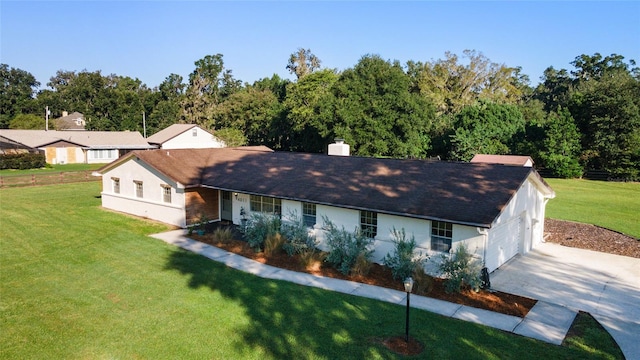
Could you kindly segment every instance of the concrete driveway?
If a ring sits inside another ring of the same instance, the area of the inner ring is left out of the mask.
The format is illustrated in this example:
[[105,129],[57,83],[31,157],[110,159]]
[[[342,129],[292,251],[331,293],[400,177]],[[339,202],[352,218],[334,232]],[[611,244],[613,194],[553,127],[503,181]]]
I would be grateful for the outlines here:
[[524,296],[564,306],[574,310],[581,310],[591,313],[612,335],[622,350],[627,359],[640,359],[640,259],[567,247],[552,243],[543,243],[524,256],[518,256],[493,272],[490,278],[493,289]]

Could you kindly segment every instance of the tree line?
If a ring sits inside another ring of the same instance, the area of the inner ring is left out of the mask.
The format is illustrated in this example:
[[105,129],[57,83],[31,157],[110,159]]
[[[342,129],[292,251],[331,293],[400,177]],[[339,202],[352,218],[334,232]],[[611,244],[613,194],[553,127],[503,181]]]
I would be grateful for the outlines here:
[[150,135],[174,123],[193,123],[213,131],[231,145],[265,145],[281,151],[323,152],[334,138],[341,138],[351,145],[353,155],[402,158],[439,157],[444,160],[467,161],[476,153],[531,155],[538,167],[556,177],[580,177],[588,170],[605,170],[613,179],[640,180],[640,69],[620,55],[579,55],[571,62],[572,70],[546,68],[539,84],[533,87],[521,68],[495,63],[479,52],[468,50],[459,55],[447,52],[443,58],[424,62],[409,61],[405,64],[384,59],[377,55],[364,55],[353,67],[340,71],[322,66],[321,60],[308,49],[300,48],[289,57],[286,67],[296,77],[293,81],[273,75],[248,84],[234,78],[231,70],[225,67],[222,54],[208,55],[196,61],[194,70],[187,78],[171,73],[158,87],[150,88],[137,79],[94,71],[58,71],[47,84],[48,89],[38,90],[40,85],[29,72],[1,64],[0,128],[44,128],[44,109],[47,105],[55,118],[61,116],[63,111],[78,111],[85,115],[88,130],[143,130],[143,113],[146,119],[146,133]]

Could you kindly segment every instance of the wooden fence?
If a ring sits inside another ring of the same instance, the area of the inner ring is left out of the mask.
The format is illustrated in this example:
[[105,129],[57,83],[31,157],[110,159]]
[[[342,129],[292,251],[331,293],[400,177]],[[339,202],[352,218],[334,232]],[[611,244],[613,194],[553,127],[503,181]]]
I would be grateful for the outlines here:
[[24,175],[0,175],[0,188],[33,186],[81,182],[100,181],[101,177],[92,175],[93,171],[75,171],[73,172],[57,172],[43,173]]

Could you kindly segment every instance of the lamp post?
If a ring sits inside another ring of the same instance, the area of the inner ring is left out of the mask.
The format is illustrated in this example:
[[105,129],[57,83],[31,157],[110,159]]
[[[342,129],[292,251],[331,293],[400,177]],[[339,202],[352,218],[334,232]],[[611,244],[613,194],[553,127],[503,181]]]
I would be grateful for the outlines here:
[[410,298],[410,294],[412,291],[413,286],[414,282],[412,278],[408,277],[403,281],[405,291],[407,292],[406,319],[406,325],[405,340],[408,344],[409,340],[409,320]]

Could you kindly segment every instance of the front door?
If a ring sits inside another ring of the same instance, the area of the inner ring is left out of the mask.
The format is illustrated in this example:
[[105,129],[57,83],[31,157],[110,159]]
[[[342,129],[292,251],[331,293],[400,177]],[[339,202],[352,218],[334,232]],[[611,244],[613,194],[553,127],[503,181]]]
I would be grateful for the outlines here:
[[232,221],[232,193],[227,191],[222,191],[222,202],[221,215],[221,219],[224,220]]

